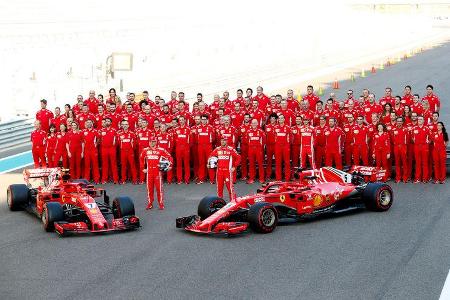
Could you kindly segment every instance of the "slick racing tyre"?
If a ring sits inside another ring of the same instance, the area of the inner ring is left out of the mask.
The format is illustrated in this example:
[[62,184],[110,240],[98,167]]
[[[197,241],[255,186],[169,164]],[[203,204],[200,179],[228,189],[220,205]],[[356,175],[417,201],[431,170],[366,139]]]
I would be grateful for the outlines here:
[[121,218],[125,216],[130,216],[135,215],[135,210],[133,201],[128,197],[116,197],[113,201],[112,207],[114,218]]
[[364,201],[366,208],[373,211],[387,211],[391,206],[394,199],[393,194],[392,188],[388,185],[384,183],[368,183],[362,194],[362,197]]
[[259,202],[250,207],[248,214],[248,220],[253,230],[260,233],[269,233],[273,231],[277,225],[278,221],[278,215],[277,211],[274,206],[270,203],[264,202]]
[[198,206],[198,214],[202,221],[203,220],[207,218],[226,205],[226,203],[223,199],[216,196],[205,196],[200,202]]
[[30,199],[29,188],[24,184],[13,184],[8,187],[7,192],[7,202],[8,206],[11,211],[15,211],[23,209],[25,206],[29,204]]
[[60,222],[65,220],[64,211],[60,203],[56,202],[47,202],[44,206],[41,217],[45,231],[50,232],[54,230],[55,229],[54,224],[56,222]]

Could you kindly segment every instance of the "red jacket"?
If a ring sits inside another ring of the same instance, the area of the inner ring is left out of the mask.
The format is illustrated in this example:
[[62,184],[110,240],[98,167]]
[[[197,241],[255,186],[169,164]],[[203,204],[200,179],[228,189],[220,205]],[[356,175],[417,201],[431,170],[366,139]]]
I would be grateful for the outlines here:
[[315,146],[324,147],[326,146],[326,139],[325,132],[326,132],[328,128],[326,125],[322,127],[320,126],[316,126],[314,130],[314,140]]
[[173,138],[172,134],[166,131],[167,132],[160,132],[156,135],[157,141],[157,146],[164,149],[170,153],[172,151],[173,143]]
[[257,129],[250,128],[247,133],[247,142],[250,148],[251,147],[263,147],[263,146],[265,143],[265,136],[264,132],[260,129],[257,128]]
[[174,137],[174,141],[175,147],[182,146],[189,146],[191,142],[190,135],[191,137],[191,131],[189,127],[185,126],[183,127],[178,127],[173,131]]
[[428,102],[430,105],[430,109],[432,112],[439,111],[440,107],[440,101],[439,97],[434,94],[430,94],[432,95],[427,95],[421,99],[423,100],[421,101],[428,101]]
[[376,132],[373,137],[373,153],[374,155],[377,150],[382,150],[384,153],[389,154],[390,154],[390,138],[389,133],[385,132],[382,133]]
[[227,145],[233,147],[235,147],[237,140],[237,132],[235,127],[231,125],[227,128],[224,126],[219,127],[218,131],[217,132],[218,136],[218,140],[222,139],[224,136],[227,140]]
[[370,139],[369,130],[368,126],[355,124],[350,133],[352,137],[352,144],[355,145],[368,145]]
[[117,138],[116,131],[114,128],[110,127],[108,128],[102,128],[100,131],[100,143],[102,148],[106,148],[115,147],[117,143]]
[[236,151],[235,149],[229,146],[219,146],[213,150],[209,156],[209,158],[215,156],[218,158],[218,162],[217,169],[221,171],[229,171],[232,167],[236,168],[240,163],[240,156]]
[[405,127],[394,127],[392,130],[392,142],[394,146],[394,147],[398,145],[407,145],[409,142],[410,137],[409,136],[409,130]]
[[31,140],[33,149],[37,149],[45,146],[47,137],[47,133],[45,131],[41,130],[34,130],[31,134],[30,140]]
[[205,145],[212,144],[214,144],[213,143],[215,139],[215,132],[214,128],[210,125],[202,125],[204,124],[196,126],[195,140],[197,144]]
[[291,136],[290,138],[291,133],[290,128],[288,125],[284,124],[285,125],[276,125],[275,128],[275,144],[278,145],[289,145],[291,142]]
[[294,125],[296,126],[292,126],[291,129],[292,145],[294,145],[299,146],[301,143],[301,133],[300,131],[302,127],[302,125]]
[[125,132],[126,131],[120,130],[122,131],[117,132],[117,135],[120,149],[123,150],[130,150],[134,148],[136,137],[134,133],[129,130]]
[[326,151],[331,152],[336,152],[341,153],[342,148],[345,135],[342,129],[338,127],[330,128],[332,127],[327,127],[327,128],[324,133],[325,137],[326,147]]
[[136,141],[138,145],[138,149],[142,150],[145,148],[149,147],[149,142],[151,135],[152,135],[150,130],[148,128],[142,129],[144,128],[140,128],[136,130]]
[[72,132],[74,131],[67,133],[67,145],[69,146],[69,150],[72,151],[76,149],[80,149],[81,151],[82,145],[81,147],[83,140],[83,135],[82,131]]
[[301,134],[301,146],[304,147],[310,147],[312,148],[314,144],[314,133],[315,131],[313,126],[307,126],[303,125],[300,130]]
[[83,132],[83,142],[85,146],[84,147],[85,150],[96,150],[98,142],[98,134],[97,130],[93,129],[84,129]]
[[52,112],[50,110],[46,109],[40,109],[36,114],[36,120],[39,120],[41,124],[41,129],[46,132],[48,131],[50,123],[50,121],[54,116]]
[[145,163],[146,163],[147,167],[147,172],[150,173],[159,173],[159,162],[161,157],[167,158],[171,163],[173,166],[173,159],[169,152],[162,148],[158,147],[152,148],[148,147],[144,149],[143,150],[140,155],[140,160]]
[[277,125],[268,124],[265,126],[266,142],[268,144],[275,144],[275,128]]
[[429,144],[430,142],[430,131],[428,127],[424,125],[422,126],[416,125],[418,126],[413,127],[411,137],[412,135],[412,137],[414,144],[418,145]]

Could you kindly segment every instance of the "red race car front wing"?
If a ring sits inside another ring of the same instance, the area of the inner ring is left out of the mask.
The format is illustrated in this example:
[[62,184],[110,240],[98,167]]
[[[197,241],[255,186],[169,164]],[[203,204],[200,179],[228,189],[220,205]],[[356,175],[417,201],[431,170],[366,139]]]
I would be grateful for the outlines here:
[[214,224],[207,222],[201,220],[199,216],[195,215],[190,216],[177,218],[176,221],[176,227],[186,229],[184,230],[197,233],[208,234],[220,234],[233,235],[241,233],[246,232],[250,224],[246,222],[219,222]]
[[126,216],[126,217],[115,219],[113,219],[111,223],[106,226],[102,228],[91,228],[84,222],[54,222],[55,230],[59,235],[64,236],[71,234],[88,233],[100,233],[111,232],[124,231],[138,229],[140,226],[140,219],[136,216]]

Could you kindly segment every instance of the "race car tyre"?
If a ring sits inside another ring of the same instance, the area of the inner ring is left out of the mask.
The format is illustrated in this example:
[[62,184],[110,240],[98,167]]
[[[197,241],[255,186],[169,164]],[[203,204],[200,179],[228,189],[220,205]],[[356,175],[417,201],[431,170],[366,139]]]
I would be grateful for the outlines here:
[[257,232],[262,233],[269,233],[273,231],[277,225],[278,221],[278,215],[277,211],[274,206],[270,203],[264,202],[259,202],[250,207],[248,214],[248,220],[252,229]]
[[75,179],[71,181],[74,183],[81,183],[81,187],[85,187],[91,183],[86,179],[82,178],[83,179]]
[[50,232],[55,230],[54,224],[56,222],[60,222],[65,220],[64,211],[60,203],[56,202],[47,202],[44,206],[41,217],[45,231]]
[[7,202],[8,206],[11,211],[15,211],[23,209],[23,207],[29,204],[30,199],[29,188],[24,184],[13,184],[8,187],[7,192]]
[[362,195],[366,208],[373,211],[384,211],[388,210],[391,206],[393,201],[393,193],[392,188],[388,185],[384,183],[368,183],[363,192]]
[[223,199],[216,196],[205,196],[200,202],[198,206],[198,214],[202,221],[203,220],[207,218],[226,205],[226,203]]
[[116,197],[113,201],[112,207],[114,218],[121,218],[125,216],[130,216],[135,215],[135,210],[133,201],[128,197]]

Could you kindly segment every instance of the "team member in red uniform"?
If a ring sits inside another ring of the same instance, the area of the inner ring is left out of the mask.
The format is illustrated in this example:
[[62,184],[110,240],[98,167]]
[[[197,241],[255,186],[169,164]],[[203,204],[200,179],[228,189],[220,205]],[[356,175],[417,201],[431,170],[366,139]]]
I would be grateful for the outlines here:
[[418,116],[417,122],[417,126],[413,127],[412,132],[412,137],[414,145],[414,150],[416,166],[415,173],[415,179],[414,183],[417,183],[421,181],[425,183],[430,180],[429,169],[429,163],[428,165],[429,154],[430,132],[428,127],[424,125],[424,120],[423,116]]
[[223,137],[227,138],[227,145],[236,148],[237,138],[237,132],[236,128],[231,125],[231,122],[229,116],[223,116],[222,119],[223,121],[223,125],[219,127],[218,132],[218,138],[220,139]]
[[348,167],[352,165],[353,145],[353,128],[355,125],[354,118],[353,114],[348,114],[347,116],[347,120],[342,127],[343,130],[345,134],[344,149],[344,153],[345,163]]
[[252,100],[252,106],[246,112],[250,114],[251,119],[257,119],[260,127],[264,124],[265,120],[265,113],[260,108],[258,100]]
[[84,146],[82,142],[83,140],[83,135],[79,128],[78,124],[76,122],[72,122],[71,125],[72,130],[67,134],[67,142],[66,147],[69,159],[69,163],[71,172],[71,176],[76,179],[81,177],[81,164],[84,153]]
[[300,150],[300,156],[301,168],[306,168],[306,161],[308,160],[310,166],[314,169],[316,166],[314,155],[314,149],[313,145],[315,144],[314,137],[314,131],[315,133],[314,127],[310,125],[310,120],[306,117],[303,121],[303,125],[300,130],[301,135]]
[[89,119],[86,122],[86,129],[83,130],[84,158],[84,176],[87,180],[91,180],[91,171],[92,169],[93,180],[96,185],[100,182],[100,176],[98,160],[98,132],[93,127],[93,121]]
[[448,135],[445,127],[442,122],[437,122],[437,131],[431,134],[431,140],[433,144],[432,153],[434,168],[434,179],[435,179],[434,183],[439,183],[444,184],[446,177],[446,148],[448,144],[449,138],[448,140]]
[[117,184],[119,180],[118,178],[117,159],[117,153],[116,149],[117,143],[117,137],[116,130],[112,126],[112,122],[110,118],[106,117],[104,122],[105,127],[100,130],[100,144],[102,167],[102,183],[105,184],[108,180],[109,174],[109,170],[111,167],[112,176],[114,183]]
[[385,176],[382,181],[387,181],[390,176],[390,172],[388,160],[390,159],[390,138],[389,133],[386,132],[385,125],[381,123],[377,125],[377,131],[373,137],[373,151],[372,156],[375,160],[376,166],[386,170]]
[[111,127],[117,130],[119,129],[121,120],[122,120],[122,116],[117,110],[116,104],[114,103],[109,103],[108,108],[109,106],[109,111],[104,115],[111,120]]
[[295,112],[295,113],[300,109],[299,107],[299,103],[294,97],[294,93],[292,89],[289,89],[287,92],[287,96],[286,100],[288,104],[288,108]]
[[98,105],[100,104],[99,100],[95,97],[95,92],[94,90],[90,90],[89,93],[89,99],[88,97],[85,101],[84,99],[84,103],[88,105],[89,111],[90,112],[93,114],[97,114],[98,112]]
[[402,117],[397,117],[396,122],[396,126],[392,130],[392,141],[394,150],[395,166],[396,176],[395,181],[397,184],[401,180],[406,183],[408,180],[409,174],[408,170],[407,157],[407,149],[410,138],[408,129],[403,125],[404,121]]
[[264,182],[264,175],[263,158],[265,139],[265,134],[263,130],[259,128],[258,121],[255,119],[251,121],[251,127],[246,134],[245,138],[247,141],[248,149],[249,171],[249,180],[246,182],[249,184],[254,183],[256,174],[256,166],[255,161],[258,165],[259,177],[259,182],[262,183]]
[[409,123],[405,123],[408,130],[409,136],[409,141],[407,147],[407,151],[408,179],[409,181],[409,178],[413,179],[412,174],[412,168],[415,155],[414,148],[414,142],[412,138],[413,130],[414,127],[417,126],[417,120],[418,118],[417,113],[411,113],[410,115],[410,119]]
[[359,166],[362,160],[362,165],[367,166],[369,165],[368,159],[369,151],[369,143],[370,137],[369,128],[363,124],[364,120],[362,116],[358,116],[357,120],[357,124],[353,127],[350,133],[352,141],[353,147],[353,163]]
[[41,129],[45,132],[48,132],[50,124],[50,122],[54,117],[53,113],[45,107],[47,107],[47,101],[46,99],[42,99],[41,101],[40,99],[41,108],[36,114],[36,120],[40,121],[41,126],[40,124]]
[[404,112],[404,107],[401,102],[401,98],[400,96],[396,96],[394,102],[394,103],[392,107],[392,111],[395,113],[397,117],[402,116],[403,116]]
[[156,118],[154,114],[152,113],[150,105],[146,105],[145,107],[144,105],[143,111],[139,114],[139,118],[146,119],[148,123],[148,127],[152,130],[154,127],[154,122]]
[[278,116],[278,125],[275,126],[275,165],[276,180],[281,182],[282,178],[282,168],[284,164],[285,181],[290,181],[290,150],[291,136],[290,127],[285,123],[285,119],[283,115]]
[[239,102],[234,102],[234,110],[230,113],[230,117],[232,121],[232,125],[236,128],[238,128],[242,125],[244,118],[244,114],[246,113],[242,110]]
[[[139,119],[140,121],[140,128],[136,129],[137,149],[138,151],[137,156],[139,157],[143,150],[149,146],[149,141],[152,134],[148,127],[148,121],[145,119]],[[144,167],[141,160],[139,160],[138,168],[139,172],[139,179],[141,184],[144,183],[145,174],[142,170],[144,169]]]
[[127,120],[129,124],[129,130],[133,132],[135,132],[138,119],[139,119],[138,115],[136,114],[131,103],[127,103],[125,107],[125,111],[122,114],[122,118],[123,120]]
[[326,107],[324,110],[324,114],[327,118],[329,121],[332,117],[333,118],[336,120],[336,126],[340,125],[338,123],[338,122],[341,118],[341,114],[339,110],[335,109],[333,102],[334,100],[331,98],[330,97],[327,101]]
[[259,109],[263,111],[270,101],[270,98],[263,93],[263,88],[260,86],[258,86],[256,90],[257,92],[256,96],[252,98],[254,99],[252,100],[257,100],[259,104]]
[[[310,120],[311,125],[312,125],[314,121],[314,117],[315,113],[311,110],[309,108],[309,104],[307,101],[303,100],[302,101],[300,105],[300,108],[297,113],[297,116],[300,116],[302,119],[303,120],[307,119]],[[316,105],[317,107],[317,104]]]
[[186,119],[182,116],[178,117],[179,126],[173,130],[174,138],[175,152],[176,162],[177,184],[181,184],[183,180],[183,168],[184,170],[184,180],[185,184],[189,184],[190,176],[190,164],[189,160],[190,156],[191,132],[190,128],[186,124]]
[[79,125],[80,129],[81,130],[85,129],[85,122],[88,120],[95,120],[95,116],[91,113],[89,112],[89,108],[87,104],[83,104],[82,109],[82,111],[76,115],[76,119]]
[[383,108],[388,102],[392,107],[393,103],[394,105],[395,99],[392,95],[392,89],[389,87],[388,86],[385,90],[385,95],[381,98],[379,99],[379,103]]
[[241,179],[243,180],[247,180],[248,170],[248,142],[247,133],[251,126],[250,125],[250,117],[249,113],[244,115],[244,120],[242,124],[239,128],[240,151],[241,159]]
[[325,153],[326,166],[331,166],[335,163],[337,169],[342,169],[342,153],[343,143],[345,135],[341,128],[337,127],[335,118],[330,118],[332,119],[328,120],[329,126],[324,132],[326,145],[326,155]]
[[55,113],[54,117],[50,120],[50,124],[53,124],[55,127],[56,131],[59,131],[60,129],[60,125],[62,124],[66,124],[67,120],[67,118],[64,114],[62,115],[61,115],[59,107],[55,107]]
[[432,85],[427,85],[426,90],[426,97],[425,95],[422,99],[422,101],[428,101],[428,102],[430,105],[430,110],[433,112],[439,112],[440,108],[440,100],[438,96],[437,96],[433,93],[433,89],[434,89]]
[[275,128],[277,124],[278,116],[279,115],[272,113],[274,114],[269,115],[269,122],[270,123],[265,126],[266,142],[266,181],[269,181],[272,175],[272,171],[273,171],[272,167],[273,159],[275,152]]
[[56,166],[58,166],[60,159],[62,164],[63,168],[68,168],[69,166],[68,162],[68,158],[66,146],[67,140],[67,127],[65,124],[61,124],[60,127],[59,132],[57,132],[56,137],[55,154],[54,158]]
[[301,130],[300,132],[302,125],[302,117],[298,115],[295,120],[296,124],[295,125],[291,127],[291,135],[292,139],[291,148],[291,157],[292,165],[295,169],[295,167],[300,167],[300,158],[301,136]]
[[47,159],[47,163],[48,167],[52,168],[57,166],[55,158],[55,150],[57,141],[56,132],[56,128],[54,124],[51,124],[50,126],[48,135],[46,139],[46,149],[45,151]]
[[[173,149],[173,137],[171,133],[167,131],[167,126],[166,124],[162,124],[161,123],[159,132],[156,134],[157,144],[158,147],[163,149],[167,151],[169,154],[172,153]],[[167,171],[167,183],[171,185],[173,178],[173,170],[172,168]]]
[[288,126],[292,126],[295,124],[295,120],[296,116],[294,112],[288,108],[287,101],[285,100],[281,100],[280,104],[280,108],[277,113],[279,115],[283,115],[285,118],[285,122]]
[[198,175],[198,185],[206,181],[206,173],[208,170],[209,176],[209,181],[213,183],[214,177],[214,172],[211,168],[207,170],[207,162],[210,152],[211,154],[213,144],[215,139],[215,131],[213,127],[209,124],[209,120],[208,115],[201,115],[201,125],[197,126],[194,138],[197,143],[197,147],[198,169],[197,173]]
[[344,100],[344,109],[348,109],[350,101],[351,102],[353,103],[353,107],[359,108],[359,103],[355,105],[356,99],[355,101],[354,94],[353,90],[349,89],[347,92],[347,99]]
[[325,132],[327,128],[327,121],[325,116],[320,116],[319,118],[319,122],[318,126],[315,127],[314,135],[314,139],[315,145],[314,143],[315,157],[316,167],[318,168],[322,167],[325,157],[326,141],[325,136]]
[[355,103],[353,100],[349,100],[347,104],[347,107],[342,110],[341,116],[341,120],[340,124],[344,125],[348,123],[349,119],[350,115],[351,116],[353,121],[355,121],[358,116],[361,115],[360,111],[359,109],[355,109]]
[[317,95],[314,94],[314,89],[312,85],[308,85],[307,88],[307,93],[303,98],[303,100],[308,101],[309,105],[309,107],[315,110],[316,106],[316,103],[321,100],[320,99]]
[[212,157],[217,157],[217,170],[216,175],[217,189],[217,193],[218,197],[223,198],[223,187],[225,183],[225,185],[229,193],[230,201],[234,201],[236,197],[233,186],[233,175],[236,169],[240,162],[240,156],[233,147],[227,146],[227,138],[221,138],[221,145],[213,150],[208,157],[208,161],[210,161]]
[[406,85],[404,89],[404,94],[402,98],[401,96],[401,104],[404,106],[410,106],[412,104],[413,96],[411,92],[411,86],[407,85]]
[[271,114],[272,113],[278,113],[280,108],[280,106],[278,102],[277,101],[276,97],[273,94],[270,98],[270,102],[269,103],[264,110],[264,111],[267,116]]
[[98,130],[102,129],[103,127],[103,121],[105,117],[106,114],[104,110],[104,106],[103,105],[99,105],[98,108],[98,113],[93,117],[96,118],[92,121],[94,121],[94,127]]
[[382,113],[382,109],[381,105],[375,103],[375,95],[371,93],[368,98],[368,104],[367,102],[364,106],[364,114],[366,121],[368,124],[372,123],[373,119],[372,121],[373,114],[377,114],[378,116]]
[[326,120],[325,112],[323,108],[323,103],[322,101],[318,101],[316,104],[316,106],[313,119],[313,124],[314,126],[318,126],[320,124],[320,120],[321,116],[324,116]]
[[32,145],[32,154],[35,168],[43,167],[45,168],[47,164],[46,163],[45,155],[46,143],[47,133],[43,130],[41,128],[41,123],[38,119],[34,123],[35,130],[31,133],[31,137],[30,138]]
[[243,109],[244,106],[244,100],[245,100],[243,96],[243,91],[242,89],[238,89],[236,93],[237,98],[234,100],[233,101],[234,104],[238,103]]
[[133,183],[137,183],[137,174],[135,161],[134,150],[135,145],[136,141],[136,137],[134,133],[129,130],[129,123],[126,119],[121,122],[121,130],[117,132],[119,151],[120,149],[121,169],[121,184],[124,184],[127,179],[128,167],[130,168],[131,172],[131,176]]
[[413,102],[410,107],[412,112],[416,112],[418,115],[422,115],[424,110],[423,106],[420,100],[420,98],[418,94],[414,94],[413,98]]
[[164,210],[164,197],[163,190],[162,175],[160,167],[160,159],[164,158],[170,161],[170,166],[174,165],[173,164],[173,159],[169,152],[164,149],[157,146],[157,141],[156,137],[152,137],[150,142],[150,146],[144,149],[140,155],[140,159],[145,167],[142,171],[147,174],[147,191],[148,203],[146,207],[147,210],[153,208],[154,194],[154,189],[156,188],[158,204],[159,204],[159,209]]
[[380,118],[382,123],[386,125],[389,123],[390,123],[391,119],[392,105],[390,103],[386,103],[383,108],[383,111]]
[[82,95],[78,95],[77,98],[77,103],[73,105],[72,110],[75,115],[76,115],[82,112],[82,108],[84,103],[83,102],[83,97]]

